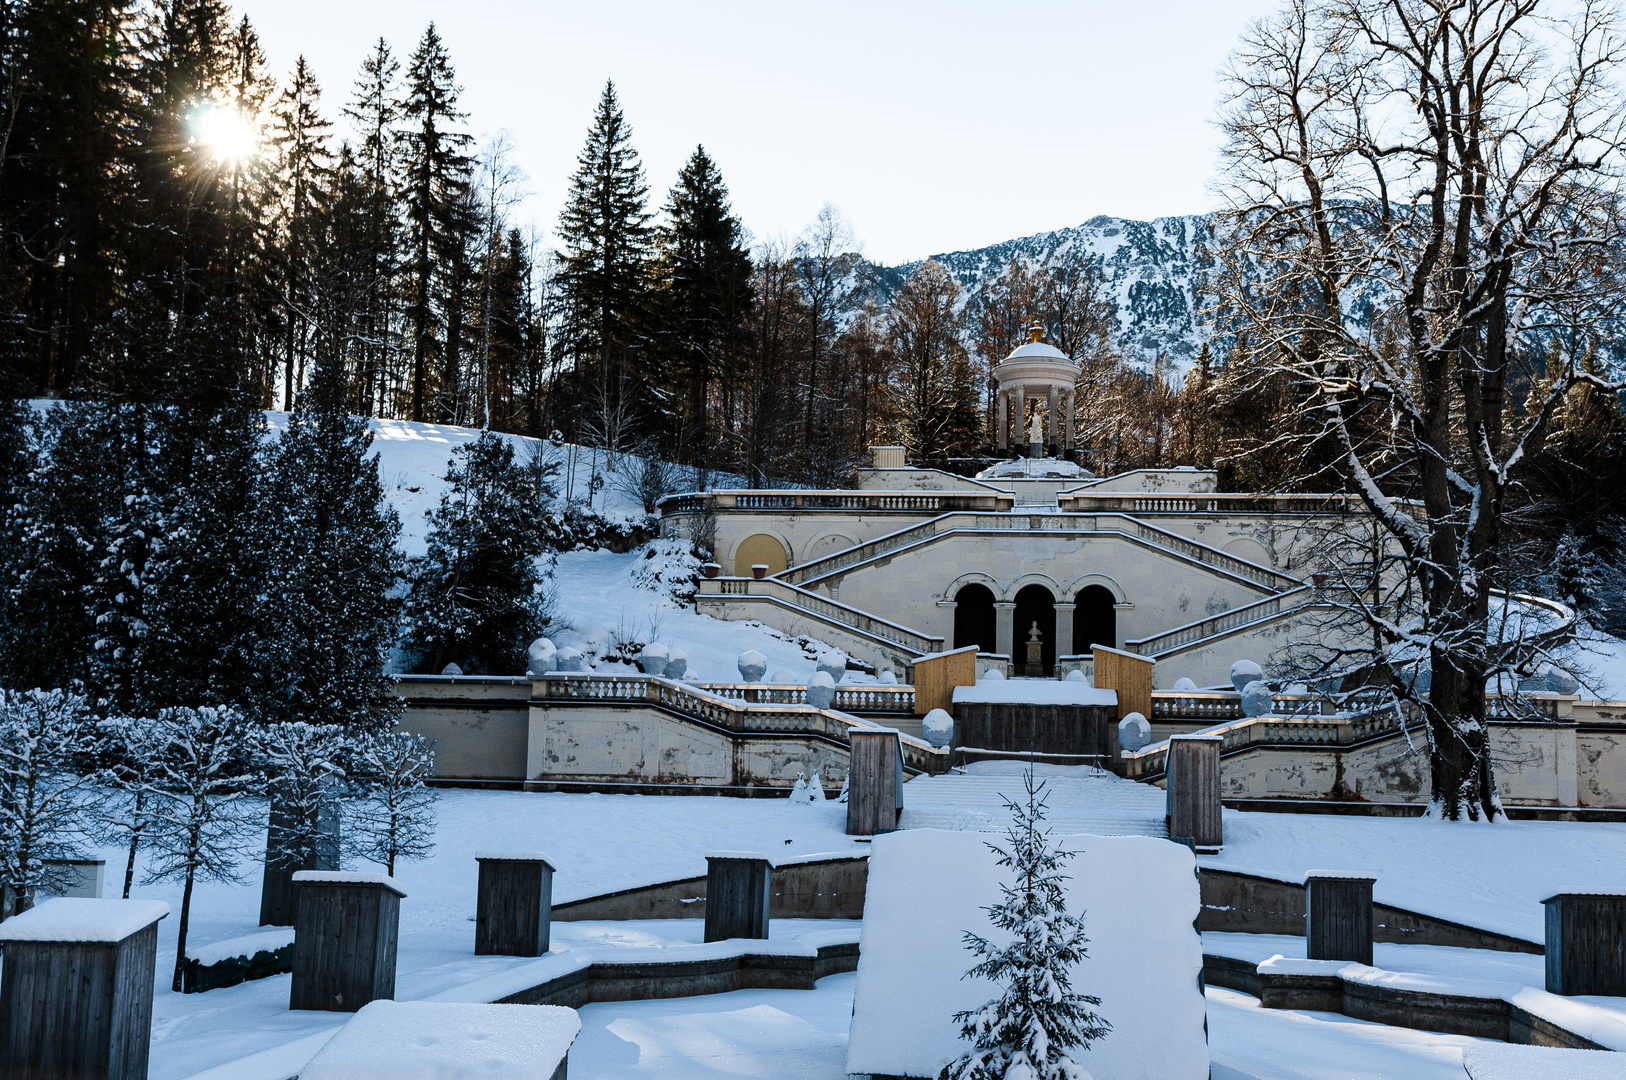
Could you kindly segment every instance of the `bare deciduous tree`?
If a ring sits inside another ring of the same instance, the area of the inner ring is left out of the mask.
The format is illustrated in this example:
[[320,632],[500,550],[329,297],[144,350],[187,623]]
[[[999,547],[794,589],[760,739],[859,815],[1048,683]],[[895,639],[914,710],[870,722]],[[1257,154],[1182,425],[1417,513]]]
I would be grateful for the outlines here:
[[1230,99],[1224,115],[1227,211],[1220,222],[1220,313],[1246,332],[1261,373],[1291,376],[1318,440],[1398,553],[1410,604],[1352,607],[1386,646],[1373,659],[1385,676],[1394,649],[1425,654],[1431,684],[1427,696],[1408,688],[1425,717],[1431,754],[1432,812],[1452,820],[1500,814],[1486,741],[1486,678],[1527,669],[1542,643],[1523,632],[1508,640],[1500,632],[1504,501],[1559,403],[1578,382],[1610,385],[1571,360],[1527,409],[1516,392],[1545,341],[1593,339],[1616,316],[1619,288],[1622,105],[1613,81],[1620,48],[1611,12],[1596,2],[1552,13],[1535,0],[1292,0],[1279,14],[1250,28],[1230,63]]

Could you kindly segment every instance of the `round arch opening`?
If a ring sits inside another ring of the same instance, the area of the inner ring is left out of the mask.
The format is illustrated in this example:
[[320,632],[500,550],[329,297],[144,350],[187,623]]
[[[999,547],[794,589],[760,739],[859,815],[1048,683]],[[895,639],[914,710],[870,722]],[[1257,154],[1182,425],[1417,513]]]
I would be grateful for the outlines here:
[[1076,594],[1073,617],[1074,621],[1074,649],[1081,654],[1098,644],[1117,649],[1116,598],[1109,589],[1101,585],[1089,585]]
[[[1026,676],[1047,677],[1053,674],[1056,661],[1055,642],[1055,599],[1052,593],[1043,585],[1031,584],[1018,591],[1015,597],[1013,645],[1016,655],[1011,658],[1015,669]],[[1029,647],[1035,629],[1038,635],[1040,657],[1037,666],[1029,662]]]
[[734,565],[734,575],[738,577],[752,577],[752,566],[756,564],[767,564],[769,576],[784,571],[788,565],[788,555],[782,542],[776,537],[766,534],[754,534],[744,539],[736,550]]
[[976,645],[979,652],[995,653],[997,640],[994,594],[986,585],[970,584],[963,587],[955,594],[954,625],[954,649]]

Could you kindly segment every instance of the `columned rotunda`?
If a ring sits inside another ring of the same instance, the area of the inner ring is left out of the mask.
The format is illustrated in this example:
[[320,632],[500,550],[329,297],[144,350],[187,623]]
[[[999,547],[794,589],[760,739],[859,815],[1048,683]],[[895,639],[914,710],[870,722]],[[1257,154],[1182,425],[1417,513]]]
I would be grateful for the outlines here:
[[[1043,327],[1036,324],[1029,329],[1029,340],[992,369],[998,388],[997,446],[1001,452],[1014,453],[1022,442],[1022,430],[1029,425],[1026,408],[1030,401],[1034,403],[1034,414],[1030,430],[1040,438],[1029,438],[1025,451],[1029,456],[1072,457],[1075,449],[1075,390],[1080,366],[1054,346],[1044,341]],[[1043,405],[1043,426],[1041,430],[1039,406]]]

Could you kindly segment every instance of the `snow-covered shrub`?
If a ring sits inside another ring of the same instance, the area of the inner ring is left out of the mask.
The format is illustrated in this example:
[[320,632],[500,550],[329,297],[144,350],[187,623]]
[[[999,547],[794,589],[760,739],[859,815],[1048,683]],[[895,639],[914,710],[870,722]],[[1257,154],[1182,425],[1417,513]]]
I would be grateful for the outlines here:
[[1142,713],[1132,711],[1118,723],[1119,741],[1121,749],[1132,752],[1138,751],[1150,743],[1151,730],[1149,723]]
[[388,874],[394,875],[398,859],[423,860],[434,849],[436,791],[426,784],[433,775],[435,754],[433,742],[425,737],[397,730],[365,734],[353,740],[351,781],[357,802],[353,812],[350,848],[356,855],[385,866]]
[[662,674],[669,679],[681,679],[687,671],[687,655],[683,650],[672,649],[669,654],[668,659]]
[[1196,693],[1198,688],[1192,679],[1185,677],[1176,680],[1172,691],[1179,693]]
[[818,670],[811,678],[806,687],[807,703],[818,709],[828,709],[834,700],[835,688],[835,681],[826,670]]
[[1235,689],[1240,693],[1249,683],[1263,678],[1263,672],[1260,666],[1252,660],[1244,659],[1233,663],[1230,669],[1230,679]]
[[1546,689],[1550,692],[1558,694],[1571,695],[1577,694],[1580,689],[1580,682],[1568,672],[1556,666],[1548,666],[1545,676]]
[[665,646],[658,643],[653,642],[646,645],[638,654],[637,663],[640,670],[646,674],[661,676],[665,674],[669,658],[669,651]]
[[634,565],[632,572],[633,583],[636,587],[668,597],[681,606],[692,605],[698,590],[697,580],[701,574],[701,562],[686,542],[670,538],[652,540],[646,545],[643,556]]
[[933,746],[941,747],[949,745],[953,735],[954,721],[951,714],[940,708],[929,710],[922,721],[922,737]]
[[552,641],[545,637],[538,637],[527,649],[527,675],[534,676],[546,674],[554,669],[557,650]]
[[1008,943],[999,945],[968,930],[964,935],[965,946],[980,959],[965,975],[987,979],[1002,988],[1001,995],[979,1008],[954,1014],[961,1026],[961,1036],[972,1048],[942,1069],[938,1080],[1088,1080],[1089,1074],[1071,1055],[1110,1033],[1111,1025],[1095,1011],[1101,999],[1072,990],[1072,969],[1088,957],[1083,920],[1065,910],[1062,865],[1076,854],[1052,845],[1044,823],[1046,795],[1030,771],[1024,774],[1025,802],[1005,800],[1014,822],[1006,831],[1005,846],[987,844],[1010,873],[1000,881],[1001,902],[987,909],[990,923]]
[[816,665],[818,671],[829,674],[833,682],[839,682],[847,672],[847,656],[838,650],[830,650],[820,654],[817,658]]

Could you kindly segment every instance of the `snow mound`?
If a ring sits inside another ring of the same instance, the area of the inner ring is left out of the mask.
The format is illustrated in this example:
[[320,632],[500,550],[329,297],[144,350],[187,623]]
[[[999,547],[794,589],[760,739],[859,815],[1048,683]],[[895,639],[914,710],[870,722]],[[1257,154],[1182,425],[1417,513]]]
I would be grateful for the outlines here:
[[438,1002],[402,1002],[379,1000],[364,1006],[300,1072],[302,1080],[400,1080],[410,1077],[433,1077],[442,1080],[548,1080],[567,1054],[582,1026],[575,1010],[559,1006]]
[[1491,1043],[1477,1043],[1465,1048],[1463,1055],[1464,1068],[1470,1080],[1626,1080],[1626,1057],[1611,1051],[1587,1050]]

